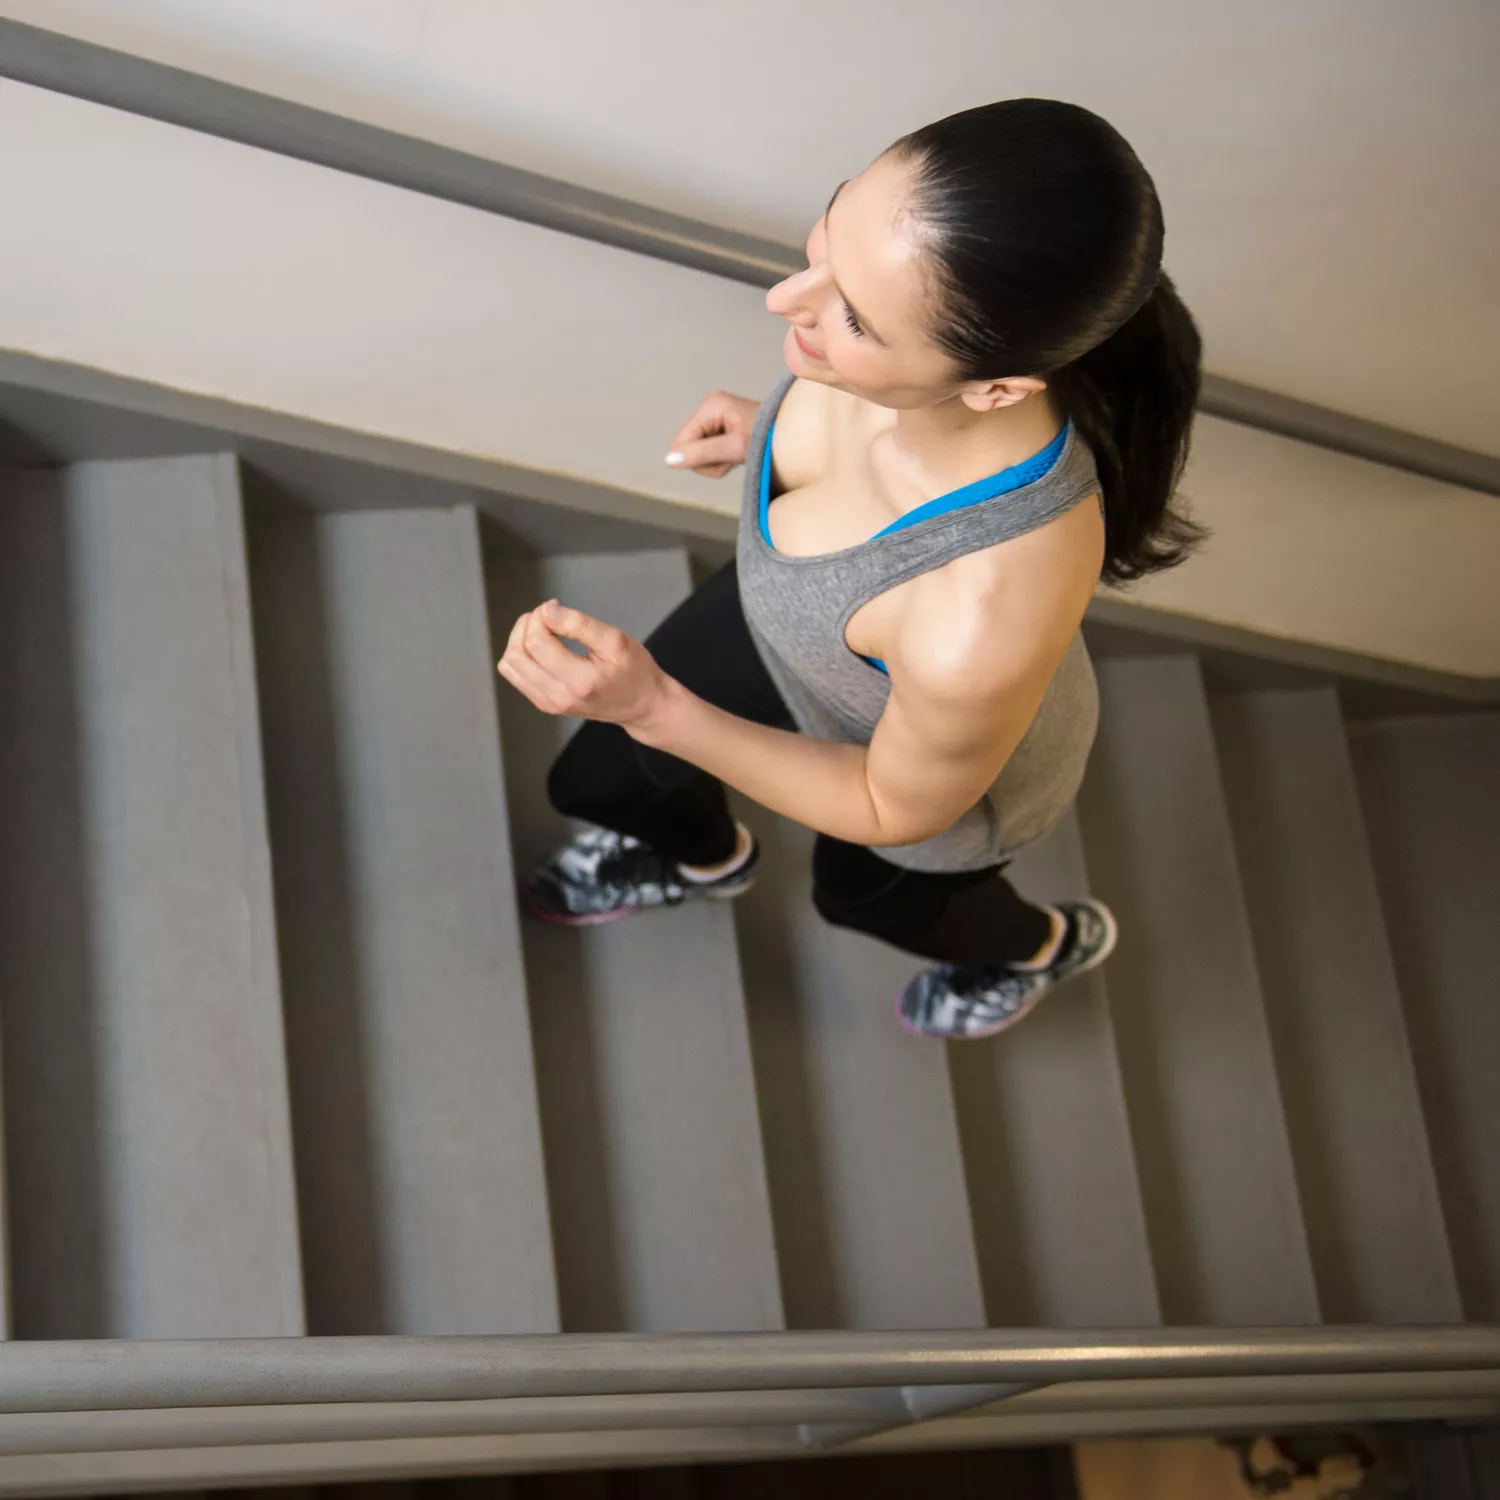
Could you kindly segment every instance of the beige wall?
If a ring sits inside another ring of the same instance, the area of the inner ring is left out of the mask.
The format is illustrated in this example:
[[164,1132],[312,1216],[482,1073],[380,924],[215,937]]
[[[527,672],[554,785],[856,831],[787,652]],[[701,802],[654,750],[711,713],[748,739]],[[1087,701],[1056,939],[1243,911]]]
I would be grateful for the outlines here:
[[[561,473],[689,505],[734,511],[738,489],[670,471],[660,461],[674,429],[712,385],[758,395],[779,375],[780,324],[765,313],[760,292],[743,286],[10,83],[0,85],[0,205],[0,346],[412,441]],[[1448,672],[1500,674],[1500,593],[1489,581],[1500,552],[1500,502],[1206,418],[1188,483],[1217,539],[1197,561],[1142,586],[1143,603]]]
[[1211,417],[1199,417],[1184,489],[1194,512],[1213,532],[1206,546],[1184,567],[1151,576],[1130,593],[1142,603],[1290,639],[1335,644],[1382,658],[1481,678],[1500,675],[1500,497],[1430,480]]
[[1119,124],[1157,178],[1166,204],[1168,263],[1204,325],[1213,371],[1471,448],[1500,453],[1500,303],[1493,272],[1500,235],[1500,7],[1484,0],[1267,0],[1237,5],[1186,0],[819,0],[760,0],[753,6],[669,0],[576,0],[544,5],[467,0],[0,0],[0,12],[624,195],[798,244],[834,186],[905,130],[957,108],[1026,93],[1077,99]]

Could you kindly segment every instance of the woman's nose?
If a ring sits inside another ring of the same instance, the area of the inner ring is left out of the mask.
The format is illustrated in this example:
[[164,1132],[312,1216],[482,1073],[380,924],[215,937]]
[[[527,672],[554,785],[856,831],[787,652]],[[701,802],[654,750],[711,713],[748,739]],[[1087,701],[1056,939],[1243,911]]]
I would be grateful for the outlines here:
[[810,268],[784,279],[768,290],[766,297],[766,308],[774,314],[794,319],[799,313],[813,314],[808,296],[816,287],[816,273]]

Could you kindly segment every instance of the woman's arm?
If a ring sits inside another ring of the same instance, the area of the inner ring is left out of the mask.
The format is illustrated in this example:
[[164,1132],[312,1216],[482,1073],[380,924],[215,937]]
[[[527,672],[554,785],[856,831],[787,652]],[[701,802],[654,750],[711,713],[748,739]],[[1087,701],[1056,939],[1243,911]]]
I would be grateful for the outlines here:
[[[1031,579],[995,587],[994,567],[960,562],[909,587],[886,659],[891,672],[892,694],[868,747],[819,740],[751,723],[710,705],[661,672],[644,647],[612,626],[552,603],[518,619],[499,667],[502,675],[545,711],[617,721],[637,740],[687,760],[784,816],[848,842],[879,846],[911,844],[945,830],[984,794],[1022,738],[1076,629],[1092,587],[1072,570],[1031,569]],[[563,644],[563,637],[583,643],[589,654],[579,658]]]
[[643,718],[625,726],[635,739],[686,759],[765,806],[815,830],[852,843],[876,846],[912,844],[948,829],[991,785],[1033,718],[1046,686],[1045,677],[1034,688],[1023,676],[1002,686],[990,685],[982,702],[959,681],[936,688],[895,687],[868,747],[828,741],[750,723],[709,704],[668,678]]
[[[866,788],[864,747],[821,741],[755,724],[712,706],[663,672],[643,645],[614,627],[552,601],[516,620],[498,672],[544,712],[617,722],[635,738],[688,760],[785,816],[852,841],[874,834],[875,816]],[[569,639],[587,647],[588,657],[579,657],[563,643]]]

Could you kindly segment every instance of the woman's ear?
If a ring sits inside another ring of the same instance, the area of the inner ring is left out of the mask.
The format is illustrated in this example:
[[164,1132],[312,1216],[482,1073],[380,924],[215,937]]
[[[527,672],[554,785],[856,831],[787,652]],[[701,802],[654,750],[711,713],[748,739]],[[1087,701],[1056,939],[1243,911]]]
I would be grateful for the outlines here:
[[974,383],[964,388],[960,396],[969,409],[980,413],[1016,404],[1045,390],[1046,382],[1042,377],[1018,376],[991,381]]

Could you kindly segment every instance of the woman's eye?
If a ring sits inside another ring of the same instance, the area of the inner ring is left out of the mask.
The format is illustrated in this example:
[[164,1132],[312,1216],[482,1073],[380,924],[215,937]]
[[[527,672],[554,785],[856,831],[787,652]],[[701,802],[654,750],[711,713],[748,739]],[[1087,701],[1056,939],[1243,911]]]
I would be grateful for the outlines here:
[[844,307],[845,320],[851,332],[857,336],[863,336],[863,330],[852,308],[846,303]]

